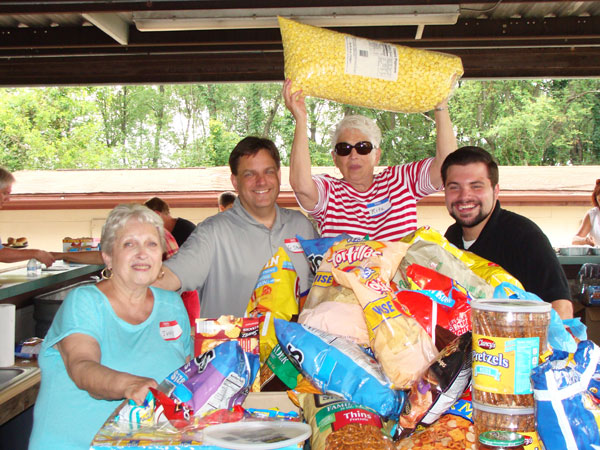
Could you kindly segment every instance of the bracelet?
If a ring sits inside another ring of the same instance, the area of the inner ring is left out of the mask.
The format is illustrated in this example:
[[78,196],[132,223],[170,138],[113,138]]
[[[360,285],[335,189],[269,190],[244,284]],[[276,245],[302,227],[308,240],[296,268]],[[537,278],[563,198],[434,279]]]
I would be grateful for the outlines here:
[[443,111],[449,109],[446,107],[435,107],[435,109],[434,107],[435,111]]

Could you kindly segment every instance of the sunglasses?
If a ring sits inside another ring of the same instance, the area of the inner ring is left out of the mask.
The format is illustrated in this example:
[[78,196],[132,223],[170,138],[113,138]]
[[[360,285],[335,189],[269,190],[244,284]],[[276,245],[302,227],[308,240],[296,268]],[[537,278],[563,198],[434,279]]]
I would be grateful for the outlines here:
[[353,145],[345,142],[340,142],[335,145],[335,151],[337,155],[342,156],[348,156],[351,152],[354,147],[359,155],[366,155],[370,153],[373,149],[373,143],[366,141],[360,141]]

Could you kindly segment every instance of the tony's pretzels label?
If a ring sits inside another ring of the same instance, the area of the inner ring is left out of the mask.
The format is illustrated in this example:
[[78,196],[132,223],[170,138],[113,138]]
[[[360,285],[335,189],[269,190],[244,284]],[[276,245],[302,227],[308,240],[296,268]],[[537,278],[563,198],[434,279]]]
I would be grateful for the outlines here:
[[505,394],[531,394],[530,372],[537,365],[539,360],[539,337],[521,338],[502,338],[477,334],[473,334],[473,385],[475,389],[487,392]]
[[485,405],[510,407],[533,407],[533,394],[530,379],[532,369],[538,365],[540,356],[547,349],[547,336],[550,319],[551,305],[542,301],[508,300],[495,299],[475,301],[471,304],[471,310],[473,333],[473,400]]

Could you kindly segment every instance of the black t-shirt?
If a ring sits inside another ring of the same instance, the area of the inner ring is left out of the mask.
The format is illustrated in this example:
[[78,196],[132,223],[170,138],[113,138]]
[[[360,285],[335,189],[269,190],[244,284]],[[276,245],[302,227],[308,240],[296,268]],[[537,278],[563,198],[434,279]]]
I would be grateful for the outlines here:
[[185,241],[195,229],[197,227],[191,221],[181,218],[177,218],[175,225],[171,233],[175,238],[180,248]]
[[[518,214],[502,209],[498,201],[492,215],[477,239],[468,250],[473,253],[499,265],[520,281],[526,290],[535,294],[545,301],[550,302],[560,299],[572,299],[566,276],[548,239],[541,229],[531,220]],[[464,249],[461,227],[456,223],[449,227],[445,234],[446,238],[460,249]]]

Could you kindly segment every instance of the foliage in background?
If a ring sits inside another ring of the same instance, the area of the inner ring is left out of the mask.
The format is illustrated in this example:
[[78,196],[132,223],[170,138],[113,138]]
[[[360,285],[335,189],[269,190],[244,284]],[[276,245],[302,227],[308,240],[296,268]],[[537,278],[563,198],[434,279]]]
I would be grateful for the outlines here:
[[[268,136],[279,145],[283,163],[287,164],[294,131],[294,121],[283,105],[280,83],[249,83],[245,84],[207,84],[1,89],[0,97],[0,164],[12,170],[26,169],[183,167],[227,165],[229,152],[240,139],[248,135]],[[502,165],[533,165],[600,164],[600,79],[576,80],[537,80],[461,81],[450,102],[450,111],[460,145],[479,145],[491,151]],[[383,132],[381,165],[399,164],[435,154],[435,128],[431,113],[405,114],[354,107],[308,97],[309,132],[312,161],[314,166],[331,165],[330,131],[345,114],[359,113],[374,118]]]

